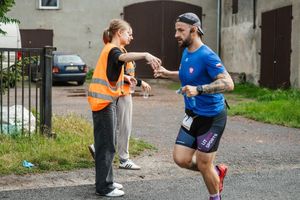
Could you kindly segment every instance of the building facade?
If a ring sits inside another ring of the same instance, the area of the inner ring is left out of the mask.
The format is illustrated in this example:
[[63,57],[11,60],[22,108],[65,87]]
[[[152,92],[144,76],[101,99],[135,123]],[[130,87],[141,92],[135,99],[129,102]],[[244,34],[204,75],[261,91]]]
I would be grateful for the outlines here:
[[[194,6],[202,8],[201,16],[203,23],[203,28],[206,33],[206,41],[214,50],[216,47],[216,17],[216,1],[206,0],[159,1],[127,0],[89,0],[87,1],[77,0],[15,0],[15,5],[8,14],[10,16],[20,20],[20,25],[23,47],[34,47],[46,45],[53,45],[59,51],[64,51],[78,53],[88,65],[90,69],[95,67],[100,51],[103,46],[102,38],[102,34],[104,30],[108,25],[111,19],[116,18],[127,18],[133,20],[128,22],[133,23],[141,18],[145,21],[141,26],[133,27],[133,34],[134,38],[132,45],[139,43],[142,47],[133,50],[140,51],[148,51],[159,57],[165,57],[164,52],[168,49],[167,45],[163,50],[157,51],[156,48],[161,49],[161,37],[155,38],[149,38],[149,34],[140,36],[138,33],[147,28],[146,33],[152,32],[159,28],[165,24],[171,24],[170,30],[165,30],[164,36],[176,43],[174,36],[175,32],[174,23],[176,17],[175,14],[188,10],[182,10],[182,6],[187,6],[186,9]],[[143,12],[150,12],[146,15],[137,9],[133,10],[129,13],[124,13],[127,8],[137,4],[136,8],[143,8]],[[169,16],[174,15],[174,19],[167,21],[163,21],[165,16]],[[157,42],[145,46],[144,43],[152,40]],[[134,18],[129,17],[137,12],[140,15]],[[161,17],[156,21],[152,20],[160,13]],[[171,51],[178,52],[177,49],[172,48]],[[151,77],[148,72],[145,76]],[[175,60],[170,58],[168,60]],[[143,40],[140,40],[141,36]]]
[[[180,52],[177,48],[174,36],[175,31],[173,26],[175,18],[178,13],[191,10],[197,12],[202,21],[202,26],[205,33],[204,42],[219,53],[228,71],[235,74],[242,74],[248,82],[272,88],[291,87],[300,88],[300,38],[299,34],[300,28],[300,0],[190,0],[170,1],[120,0],[111,1],[107,0],[90,0],[86,1],[78,0],[15,0],[15,5],[7,15],[19,19],[23,46],[30,47],[36,45],[54,45],[58,51],[76,52],[83,58],[90,68],[94,68],[101,49],[103,47],[102,36],[103,31],[108,25],[112,18],[123,18],[129,21],[133,26],[134,40],[128,49],[134,51],[148,51],[161,58],[166,67],[172,69],[176,68],[179,63]],[[152,77],[150,69],[138,67],[137,74],[148,78]]]
[[256,84],[273,88],[289,87],[300,88],[300,38],[299,34],[300,28],[300,1],[296,0],[275,0],[271,1],[263,0],[223,0],[222,3],[221,56],[226,66],[230,72],[239,73],[244,73],[246,76],[246,81],[251,82]]

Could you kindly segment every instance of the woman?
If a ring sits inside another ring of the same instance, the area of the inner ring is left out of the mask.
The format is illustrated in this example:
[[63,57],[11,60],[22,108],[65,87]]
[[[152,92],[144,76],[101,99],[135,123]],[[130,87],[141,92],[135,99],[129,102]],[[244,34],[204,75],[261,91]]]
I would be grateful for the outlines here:
[[[133,162],[129,157],[129,142],[132,129],[132,93],[134,93],[135,86],[142,87],[143,91],[149,94],[151,88],[149,84],[142,80],[136,79],[136,84],[131,87],[129,83],[125,83],[123,89],[123,93],[118,99],[116,110],[117,114],[117,150],[119,158],[120,163],[119,164],[119,169],[139,170],[141,167]],[[132,77],[135,77],[135,62],[128,62],[124,64],[124,74]],[[93,158],[95,157],[94,144],[88,146],[89,149]],[[126,44],[127,46],[133,39],[132,33],[132,29],[130,29],[128,41]],[[104,42],[108,43],[109,39],[105,34],[103,37]],[[126,48],[122,46],[122,52],[127,52]]]
[[119,96],[123,94],[123,85],[125,81],[131,84],[136,84],[135,79],[124,74],[124,63],[130,62],[135,60],[144,59],[150,64],[153,69],[157,69],[161,63],[160,59],[146,52],[141,53],[135,52],[130,52],[126,53],[122,52],[121,47],[125,45],[129,41],[131,27],[126,21],[119,19],[115,19],[110,22],[109,28],[104,31],[104,42],[106,43],[101,53],[96,66],[91,83],[89,87],[88,98],[93,114],[94,134],[95,159],[96,177],[96,194],[103,196],[114,197],[123,196],[122,185],[113,182],[113,170],[112,165],[115,152],[116,136],[115,134],[117,122],[116,117],[116,103]]
[[[124,86],[124,94],[118,99],[117,108],[117,149],[120,161],[119,168],[122,169],[139,170],[141,167],[134,163],[129,157],[129,141],[132,129],[132,96],[131,94],[135,91],[130,89],[130,85],[125,83]],[[125,74],[134,78],[135,74],[135,62],[129,62],[125,64]],[[143,80],[137,79],[136,86],[141,87],[144,91],[148,93],[151,89],[150,85]],[[133,38],[132,33],[132,29],[130,29],[129,34],[129,39],[126,45],[129,45]],[[124,46],[123,48],[123,52],[127,52]]]

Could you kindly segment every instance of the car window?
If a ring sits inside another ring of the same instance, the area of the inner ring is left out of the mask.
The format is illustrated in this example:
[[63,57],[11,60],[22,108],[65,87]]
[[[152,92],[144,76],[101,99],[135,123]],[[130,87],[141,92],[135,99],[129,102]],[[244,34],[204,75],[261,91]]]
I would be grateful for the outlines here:
[[81,58],[79,56],[75,55],[60,55],[58,56],[57,57],[57,62],[60,63],[81,63],[83,62]]

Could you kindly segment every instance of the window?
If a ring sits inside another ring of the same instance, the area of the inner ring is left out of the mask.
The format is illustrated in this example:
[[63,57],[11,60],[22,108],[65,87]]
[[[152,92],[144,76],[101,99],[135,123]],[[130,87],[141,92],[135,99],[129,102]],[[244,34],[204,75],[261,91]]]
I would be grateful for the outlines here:
[[39,0],[39,8],[42,9],[59,9],[59,0]]
[[238,13],[238,0],[232,0],[232,14],[234,14]]

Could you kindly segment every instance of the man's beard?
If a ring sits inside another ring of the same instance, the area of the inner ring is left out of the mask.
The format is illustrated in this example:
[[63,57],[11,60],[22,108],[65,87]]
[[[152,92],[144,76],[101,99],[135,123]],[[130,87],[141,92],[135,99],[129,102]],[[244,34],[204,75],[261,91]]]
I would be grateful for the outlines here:
[[186,39],[181,42],[183,43],[178,45],[182,48],[185,48],[190,46],[192,42],[191,37],[191,35],[189,35]]

